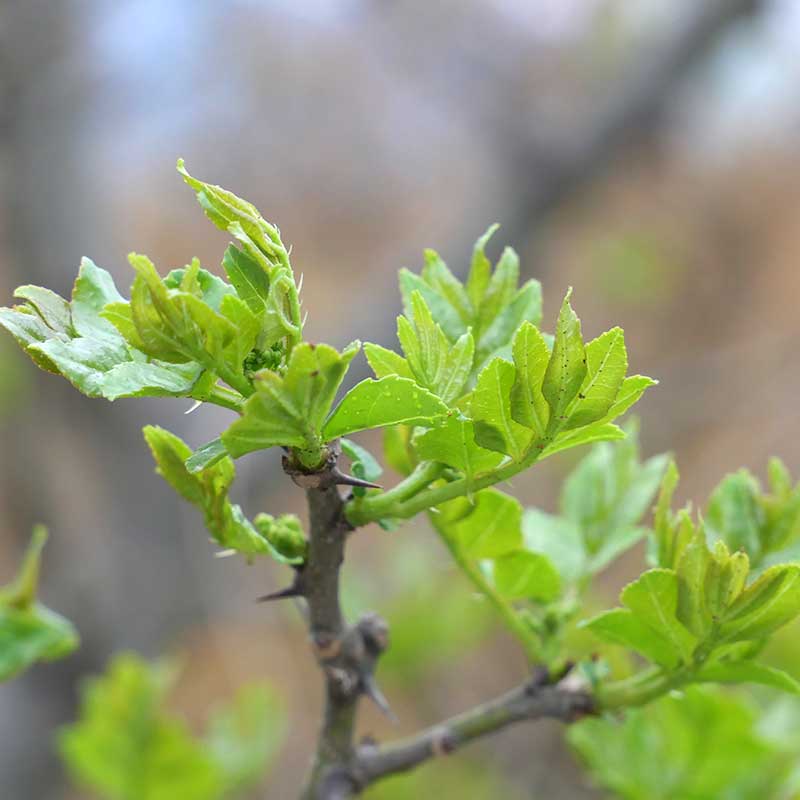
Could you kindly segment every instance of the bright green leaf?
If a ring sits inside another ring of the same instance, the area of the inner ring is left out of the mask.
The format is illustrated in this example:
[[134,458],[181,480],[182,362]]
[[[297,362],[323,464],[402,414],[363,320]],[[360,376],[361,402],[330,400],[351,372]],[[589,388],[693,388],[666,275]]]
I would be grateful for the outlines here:
[[544,555],[520,549],[498,557],[493,562],[493,576],[496,587],[501,594],[511,599],[530,599],[547,603],[557,598],[560,592],[560,577],[550,560]]
[[411,380],[393,375],[377,380],[367,379],[358,384],[345,395],[324,426],[323,435],[326,441],[358,431],[398,424],[419,425],[432,425],[440,419],[449,411],[443,401]]

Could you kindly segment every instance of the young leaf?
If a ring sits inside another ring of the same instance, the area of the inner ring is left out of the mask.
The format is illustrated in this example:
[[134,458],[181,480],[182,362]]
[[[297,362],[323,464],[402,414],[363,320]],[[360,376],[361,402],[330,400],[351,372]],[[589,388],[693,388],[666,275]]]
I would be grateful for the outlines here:
[[621,602],[637,616],[640,620],[669,641],[675,652],[682,660],[689,661],[697,639],[677,619],[678,589],[678,579],[674,571],[662,569],[653,569],[644,573],[636,580],[625,587],[620,596]]
[[37,602],[36,598],[42,549],[47,539],[47,533],[45,527],[37,526],[34,530],[32,538],[19,573],[15,580],[0,589],[0,681],[8,680],[38,661],[50,661],[67,656],[77,647],[79,639],[76,630],[68,620]]
[[763,637],[786,624],[800,614],[800,565],[778,565],[768,569],[752,584],[746,588],[729,608],[720,627],[720,640],[725,641],[739,641]]
[[504,459],[501,454],[480,447],[475,441],[473,423],[468,419],[452,415],[445,418],[444,423],[434,428],[425,431],[414,438],[413,445],[416,453],[421,460],[428,460],[441,462],[462,471],[469,478],[495,468]]
[[550,408],[542,393],[542,385],[545,373],[550,357],[550,351],[543,337],[536,327],[529,323],[524,323],[517,332],[513,341],[513,357],[516,370],[514,383],[511,392],[511,417],[518,423],[533,430],[538,439],[544,438],[548,427]]
[[100,316],[105,304],[122,301],[110,275],[87,259],[83,259],[70,304],[46,290],[35,287],[22,287],[19,297],[28,300],[27,304],[13,309],[0,309],[0,324],[8,330],[39,367],[63,376],[81,392],[91,397],[102,397],[109,400],[135,396],[191,396],[202,371],[200,364],[188,363],[174,367],[157,360],[150,360],[141,352],[129,346],[110,323]]
[[681,553],[676,568],[678,580],[678,593],[677,618],[684,626],[700,639],[704,638],[709,631],[713,621],[706,601],[706,578],[710,557],[702,524],[696,527],[694,534]]
[[249,452],[276,446],[286,446],[318,450],[321,445],[323,423],[349,365],[359,348],[358,342],[352,344],[341,353],[326,345],[300,344],[293,349],[285,375],[281,376],[269,370],[262,370],[254,376],[255,392],[244,405],[242,416],[221,435],[226,448],[235,459]]
[[259,783],[274,761],[286,734],[286,714],[280,698],[266,686],[261,684],[252,684],[241,687],[231,703],[216,709],[209,721],[208,730],[205,737],[205,746],[222,775],[224,796],[231,792],[238,792],[248,787]]
[[397,353],[373,343],[364,343],[364,352],[370,366],[378,379],[392,375],[413,379],[413,375],[406,359]]
[[362,430],[398,424],[419,425],[432,425],[448,413],[448,409],[442,400],[409,379],[393,375],[377,380],[367,379],[358,384],[347,393],[326,422],[323,431],[323,436],[326,441]]
[[[380,464],[367,449],[348,439],[342,437],[340,441],[342,452],[351,460],[351,472],[356,477],[374,483],[381,477],[383,470]],[[356,486],[352,489],[354,497],[363,497],[366,493],[366,488]]]
[[482,448],[510,455],[514,461],[520,460],[526,452],[531,439],[531,431],[514,421],[511,414],[510,398],[515,379],[515,366],[500,358],[495,358],[480,372],[475,390],[471,395],[469,415],[473,421],[475,438],[476,443]]
[[571,290],[565,296],[558,319],[553,349],[544,377],[542,392],[551,409],[550,428],[556,428],[566,421],[566,410],[578,393],[587,373],[586,355],[582,338],[580,322],[569,304]]
[[190,473],[197,473],[217,463],[228,455],[226,448],[220,437],[219,437],[194,450],[185,462],[186,467]]
[[554,566],[546,556],[526,550],[519,549],[498,557],[493,562],[493,578],[499,592],[510,599],[530,599],[547,603],[557,598],[561,588],[559,575]]
[[571,521],[562,517],[551,515],[534,508],[527,508],[524,513],[522,524],[525,545],[527,549],[545,555],[554,564],[564,583],[573,583],[586,573],[587,557],[580,529]]
[[165,695],[172,681],[172,672],[164,665],[150,666],[133,655],[125,654],[115,658],[105,676],[88,681],[82,690],[81,720],[60,730],[58,743],[61,754],[75,780],[113,800],[124,800],[135,797],[145,800],[163,800],[179,797],[183,800],[220,800],[224,785],[220,768],[201,742],[196,741],[183,721],[166,713],[162,708]]
[[235,477],[235,469],[231,459],[225,456],[197,473],[190,472],[186,463],[192,453],[189,447],[175,435],[163,429],[153,426],[146,426],[143,432],[155,460],[158,472],[181,496],[201,510],[207,527],[221,547],[235,550],[248,557],[260,554],[268,554],[280,562],[294,564],[302,562],[302,557],[297,555],[287,556],[276,549],[269,540],[246,519],[239,506],[231,504],[228,498],[228,491]]
[[587,372],[577,397],[569,411],[569,418],[564,426],[568,429],[581,427],[605,418],[617,397],[627,370],[627,355],[622,328],[613,328],[588,344],[585,348]]
[[412,318],[398,317],[398,337],[410,369],[419,384],[440,397],[449,405],[459,397],[471,373],[474,355],[474,341],[469,331],[461,335],[452,346],[441,328],[435,321],[422,295],[416,291],[411,294]]
[[630,610],[618,608],[603,612],[581,623],[581,627],[587,628],[604,641],[634,650],[653,662],[668,669],[673,669],[679,664],[680,656],[672,642],[659,631],[647,624]]
[[745,469],[737,473],[727,476],[714,491],[711,496],[705,518],[711,537],[724,539],[731,552],[742,549],[755,561],[759,561],[762,551],[761,532],[765,524],[763,512],[758,503],[759,488],[758,483]]
[[698,682],[742,684],[743,683],[754,683],[764,685],[794,694],[800,694],[800,682],[784,671],[752,661],[742,661],[738,662],[719,662],[705,665],[699,670],[693,674],[693,681]]
[[495,489],[487,489],[478,493],[475,498],[475,510],[467,517],[453,526],[455,539],[469,556],[476,559],[487,558],[493,559],[519,549],[522,543],[521,525],[522,509],[517,500]]
[[556,435],[552,443],[543,449],[539,460],[556,454],[565,450],[587,444],[601,442],[623,440],[626,435],[623,429],[611,423],[596,423],[585,427],[560,433]]

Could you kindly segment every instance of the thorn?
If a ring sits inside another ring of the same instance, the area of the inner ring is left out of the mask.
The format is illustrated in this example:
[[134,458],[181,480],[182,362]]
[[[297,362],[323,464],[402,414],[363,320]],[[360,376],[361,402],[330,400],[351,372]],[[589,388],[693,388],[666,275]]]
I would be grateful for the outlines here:
[[344,474],[336,466],[330,471],[336,485],[345,485],[369,488],[375,488],[379,489],[384,488],[378,484],[353,476]]
[[304,273],[301,272],[301,274],[296,288],[298,294],[301,292],[303,284],[304,278]]
[[396,715],[392,710],[385,696],[380,689],[371,674],[362,678],[362,682],[364,694],[371,699],[380,710],[393,724],[397,724],[399,721]]
[[305,327],[308,317],[308,311],[305,312],[301,325],[301,327]]
[[298,579],[293,584],[283,589],[257,598],[255,602],[267,602],[284,599],[293,598],[304,596],[303,589]]
[[196,410],[196,409],[202,405],[202,401],[200,400],[196,400],[192,406],[183,413],[187,415],[191,413]]

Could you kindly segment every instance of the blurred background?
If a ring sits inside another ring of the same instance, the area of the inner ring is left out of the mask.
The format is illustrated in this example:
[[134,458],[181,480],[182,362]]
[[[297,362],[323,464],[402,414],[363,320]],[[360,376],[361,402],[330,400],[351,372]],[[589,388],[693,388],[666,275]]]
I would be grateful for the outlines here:
[[[423,248],[434,247],[463,278],[473,242],[494,221],[502,223],[489,252],[507,243],[520,250],[524,276],[542,280],[548,329],[568,284],[588,338],[617,323],[626,329],[632,368],[661,380],[640,406],[643,454],[674,450],[682,472],[681,497],[701,504],[722,475],[744,464],[763,476],[768,455],[781,455],[795,476],[800,470],[800,371],[797,366],[800,229],[800,2],[796,0],[450,0],[428,3],[394,0],[171,0],[0,0],[0,304],[10,304],[14,286],[35,282],[67,295],[83,254],[112,272],[119,287],[129,287],[128,251],[147,253],[164,273],[196,256],[216,271],[227,239],[208,222],[173,168],[180,155],[195,176],[230,187],[279,225],[303,280],[308,337],[340,347],[355,337],[395,346],[396,270],[421,267]],[[186,665],[174,702],[193,721],[245,680],[266,679],[284,694],[291,727],[278,763],[258,796],[291,797],[314,740],[322,696],[297,609],[258,606],[253,599],[287,580],[278,567],[216,559],[199,517],[156,476],[139,429],[158,423],[198,446],[227,424],[228,412],[171,400],[104,401],[84,399],[63,380],[36,370],[4,333],[0,338],[0,582],[11,576],[35,521],[52,529],[44,565],[43,600],[75,621],[84,639],[79,653],[0,687],[0,797],[12,800],[62,800],[84,796],[68,785],[53,747],[53,730],[75,717],[78,685],[120,649],[180,655]],[[453,571],[433,534],[419,523],[390,534],[375,528],[352,539],[345,575],[349,609],[375,608],[393,624],[396,645],[382,665],[384,688],[401,720],[396,729],[368,707],[360,728],[381,738],[409,732],[514,685],[525,672],[523,655]],[[562,744],[559,727],[546,724],[513,729],[472,748],[466,756],[432,766],[396,791],[468,798],[598,798]],[[251,517],[259,510],[303,513],[301,492],[286,484],[274,452],[241,459],[235,496]],[[561,479],[574,461],[556,458],[514,482],[523,503],[554,511]],[[639,565],[640,552],[601,582],[609,600]],[[359,358],[347,381],[367,376],[366,362]]]

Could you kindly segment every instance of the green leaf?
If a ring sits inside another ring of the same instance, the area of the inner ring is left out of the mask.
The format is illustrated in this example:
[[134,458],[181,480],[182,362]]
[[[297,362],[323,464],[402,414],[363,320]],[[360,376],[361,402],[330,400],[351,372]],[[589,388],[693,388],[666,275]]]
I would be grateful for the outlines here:
[[362,430],[398,424],[419,425],[430,425],[441,419],[449,411],[443,401],[411,380],[392,375],[378,380],[367,379],[358,384],[345,395],[324,426],[323,435],[326,441]]
[[576,522],[581,528],[588,551],[593,554],[601,550],[621,552],[623,541],[632,544],[641,532],[637,527],[650,508],[667,464],[667,456],[657,456],[642,463],[639,458],[638,431],[636,424],[626,426],[626,439],[612,443],[602,442],[594,445],[588,455],[584,457],[566,479],[560,500],[561,513]]
[[197,507],[203,514],[206,526],[221,547],[235,550],[248,557],[260,554],[268,554],[280,562],[293,564],[302,562],[302,557],[297,555],[287,556],[277,550],[268,539],[247,520],[239,506],[231,504],[228,498],[228,491],[235,477],[233,461],[225,456],[197,472],[190,472],[186,464],[192,454],[189,447],[178,437],[166,430],[153,426],[145,426],[143,433],[157,465],[157,472],[185,499]]
[[658,499],[654,512],[654,537],[656,542],[657,560],[658,566],[669,568],[674,567],[676,560],[674,534],[674,522],[671,510],[672,499],[679,480],[679,473],[674,460],[670,460],[663,477]]
[[184,464],[190,473],[197,473],[217,463],[228,455],[226,448],[221,438],[219,437],[194,450]]
[[199,364],[189,363],[176,366],[150,359],[141,351],[129,346],[113,325],[100,315],[105,304],[122,302],[111,276],[88,260],[83,259],[70,304],[48,291],[37,287],[22,287],[18,296],[28,301],[27,305],[11,309],[0,309],[0,324],[13,335],[37,366],[65,377],[81,392],[91,397],[102,397],[109,400],[134,396],[191,396],[203,370]]
[[244,252],[231,245],[226,250],[223,257],[222,265],[231,283],[239,296],[255,314],[266,315],[269,296],[269,277],[259,263]]
[[244,395],[250,394],[249,383],[243,373],[243,363],[255,345],[260,326],[258,319],[242,300],[230,293],[222,297],[219,312],[206,302],[198,281],[199,263],[195,261],[182,278],[180,288],[172,288],[161,279],[152,263],[145,256],[131,254],[129,261],[138,274],[132,287],[131,314],[137,334],[136,344],[152,357],[175,363],[196,362],[216,374]]
[[564,583],[573,583],[585,573],[587,565],[587,557],[580,529],[571,521],[562,517],[551,515],[534,508],[529,508],[525,510],[522,522],[523,533],[526,549],[545,555],[554,564]]
[[581,334],[580,322],[569,304],[571,290],[565,296],[559,316],[553,349],[544,377],[542,392],[551,409],[550,428],[556,428],[565,421],[567,409],[579,392],[587,373],[586,355]]
[[509,455],[517,462],[523,457],[531,441],[531,431],[512,419],[510,400],[512,388],[515,380],[515,366],[500,358],[495,358],[480,372],[475,390],[471,396],[469,414],[473,421],[475,440],[480,447]]
[[607,441],[614,441],[624,439],[626,435],[623,429],[611,423],[597,423],[585,427],[557,434],[552,443],[543,449],[540,459],[546,458],[562,451],[583,445]]
[[10,583],[0,589],[0,681],[8,680],[38,661],[50,661],[67,656],[77,647],[79,641],[77,632],[68,620],[37,602],[36,598],[42,550],[47,539],[46,528],[38,526],[34,529],[32,538],[17,577]]
[[698,671],[693,674],[693,681],[697,682],[726,683],[736,684],[747,683],[754,683],[764,685],[794,694],[800,694],[800,682],[784,671],[752,661],[742,661],[740,662],[721,662],[705,665]]
[[548,603],[557,598],[561,588],[559,574],[548,558],[541,554],[520,549],[498,557],[493,562],[493,578],[499,592],[510,599],[530,599]]
[[569,411],[569,418],[566,423],[566,428],[578,428],[605,418],[617,397],[627,370],[627,355],[624,339],[624,334],[621,328],[613,328],[588,344],[585,348],[587,372],[576,399]]
[[752,703],[747,698],[699,687],[689,687],[683,692],[663,698],[642,709],[630,709],[623,717],[593,718],[568,727],[569,742],[579,752],[595,782],[618,797],[630,800],[754,800],[792,796],[786,781],[794,759],[787,756],[785,741],[775,742],[764,736]]
[[680,555],[676,568],[678,580],[678,594],[677,617],[684,626],[700,639],[704,638],[711,628],[713,621],[706,601],[706,577],[710,559],[704,528],[700,524]]
[[503,459],[501,454],[480,447],[475,441],[473,423],[467,419],[453,415],[446,418],[443,424],[425,431],[414,438],[413,443],[416,453],[420,459],[441,462],[462,471],[470,479],[476,475],[494,469]]
[[216,710],[210,720],[205,740],[206,748],[223,776],[223,793],[239,791],[259,783],[274,761],[286,735],[286,715],[282,701],[267,685],[253,684],[241,688],[231,703]]
[[683,661],[689,661],[696,642],[695,638],[681,623],[677,617],[678,591],[678,578],[674,571],[662,569],[653,569],[644,573],[636,580],[625,587],[620,596],[621,602],[635,614],[640,620],[669,641],[675,652]]
[[729,608],[720,627],[720,640],[725,641],[739,641],[763,637],[783,626],[800,614],[800,565],[778,565],[768,569],[752,584],[746,588]]
[[727,476],[714,491],[711,496],[705,518],[710,535],[724,540],[732,552],[743,548],[754,561],[758,560],[762,552],[761,531],[765,524],[763,512],[758,503],[759,487],[757,481],[744,469],[737,473]]
[[222,230],[233,233],[234,225],[238,227],[247,239],[251,241],[272,265],[288,264],[288,254],[281,241],[278,229],[263,219],[255,206],[219,186],[206,183],[192,177],[185,169],[183,159],[178,159],[177,168],[187,184],[197,191],[198,200],[211,221]]
[[521,527],[522,509],[517,500],[495,489],[486,489],[475,495],[475,509],[471,514],[453,526],[454,536],[456,540],[468,555],[475,559],[488,558],[495,559],[520,548],[522,541]]
[[680,657],[671,641],[647,624],[630,610],[618,608],[603,612],[592,618],[581,623],[581,627],[585,627],[604,641],[631,649],[641,654],[651,661],[668,669],[673,669],[679,664]]
[[364,343],[364,352],[370,366],[378,379],[392,375],[397,375],[401,377],[412,379],[413,375],[406,359],[397,353],[373,343]]
[[242,417],[223,433],[222,438],[229,453],[235,458],[250,452],[276,446],[289,446],[318,452],[322,441],[323,423],[349,365],[361,345],[356,342],[347,347],[341,354],[327,345],[300,344],[293,349],[284,377],[267,369],[257,372],[254,378],[255,392],[244,405]]
[[463,333],[452,346],[440,325],[436,323],[422,295],[417,290],[410,296],[412,318],[398,317],[398,338],[406,357],[409,368],[420,385],[443,399],[445,403],[450,404],[460,397],[472,370],[474,351],[474,342],[470,332]]
[[478,366],[485,364],[487,360],[496,355],[510,356],[510,345],[517,330],[526,322],[536,325],[540,323],[542,315],[542,307],[541,286],[538,281],[530,280],[521,287],[482,333],[477,343],[475,361]]
[[500,226],[495,223],[489,227],[485,233],[477,240],[474,246],[471,266],[466,285],[466,291],[473,309],[480,309],[491,275],[491,263],[485,254],[485,247],[489,240]]
[[626,377],[623,381],[616,398],[602,422],[610,422],[622,415],[632,407],[643,395],[648,388],[658,385],[658,381],[648,377],[639,375]]
[[511,415],[516,422],[534,431],[538,439],[544,438],[548,427],[550,408],[542,393],[542,385],[545,373],[550,357],[550,351],[539,330],[533,325],[526,322],[518,330],[513,341],[513,357],[516,370],[515,379],[511,392]]
[[740,551],[731,555],[723,541],[719,540],[715,544],[711,557],[705,579],[705,595],[709,610],[713,617],[720,618],[726,610],[740,595],[745,585],[749,571],[749,559],[746,553]]
[[220,769],[212,756],[201,743],[193,739],[187,725],[182,720],[168,715],[162,708],[165,695],[172,681],[172,671],[164,665],[150,666],[130,653],[115,657],[106,675],[86,681],[81,694],[81,716],[78,722],[61,729],[58,741],[60,752],[74,780],[112,800],[174,800],[221,800],[224,782]]

